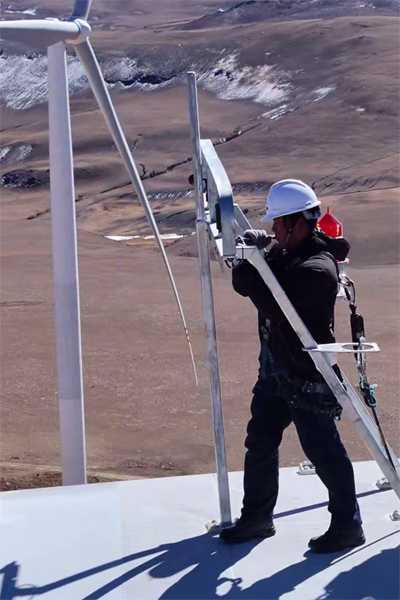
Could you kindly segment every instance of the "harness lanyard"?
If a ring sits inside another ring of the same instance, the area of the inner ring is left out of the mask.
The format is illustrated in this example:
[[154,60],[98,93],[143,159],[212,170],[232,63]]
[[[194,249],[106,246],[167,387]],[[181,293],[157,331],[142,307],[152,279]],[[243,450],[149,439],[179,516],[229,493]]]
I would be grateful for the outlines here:
[[[369,384],[366,371],[366,352],[357,352],[355,356],[358,372],[360,377],[359,386],[360,391],[367,406],[370,408],[380,435],[382,444],[384,448],[391,467],[395,468],[376,410],[376,405],[377,401],[374,395],[374,391],[377,385]],[[357,312],[357,307],[355,302],[356,298],[356,294],[354,282],[346,275],[341,277],[341,283],[345,292],[348,301],[351,314],[350,317],[350,323],[353,342],[358,344],[358,350],[362,350],[365,339],[365,329],[363,316]]]

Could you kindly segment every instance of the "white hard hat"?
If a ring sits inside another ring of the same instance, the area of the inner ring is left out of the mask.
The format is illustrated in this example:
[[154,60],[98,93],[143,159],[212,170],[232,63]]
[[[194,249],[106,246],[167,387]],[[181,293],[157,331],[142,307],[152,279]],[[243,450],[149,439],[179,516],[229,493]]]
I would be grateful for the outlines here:
[[322,204],[317,198],[313,190],[308,185],[301,181],[292,179],[287,179],[275,183],[271,186],[266,203],[266,215],[260,220],[267,222],[275,219],[281,217],[300,212],[306,211]]

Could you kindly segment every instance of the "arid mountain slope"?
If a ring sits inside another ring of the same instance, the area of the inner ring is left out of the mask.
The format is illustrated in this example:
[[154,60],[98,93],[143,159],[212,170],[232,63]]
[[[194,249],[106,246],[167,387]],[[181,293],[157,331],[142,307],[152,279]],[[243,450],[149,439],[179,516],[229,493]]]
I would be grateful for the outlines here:
[[[399,21],[395,2],[319,2],[248,2],[239,7],[221,0],[136,0],[129,2],[94,0],[90,19],[93,26],[92,40],[162,233],[191,234],[194,230],[194,202],[188,178],[192,171],[186,80],[187,70],[197,71],[203,137],[212,139],[232,181],[235,197],[257,228],[270,183],[285,177],[299,177],[314,186],[322,201],[343,222],[345,235],[352,242],[350,273],[358,285],[358,303],[366,318],[368,339],[379,343],[382,352],[369,360],[370,379],[378,384],[379,411],[390,442],[398,449],[399,329]],[[168,242],[168,251],[186,312],[202,383],[195,390],[186,343],[161,259],[151,240],[110,241],[103,236],[114,234],[147,235],[150,230],[72,48],[68,55],[74,152],[89,466],[101,471],[149,476],[213,471],[214,461],[195,235]],[[59,460],[54,327],[52,309],[46,58],[39,50],[1,46],[0,154],[2,386],[0,433],[3,462],[55,466]],[[258,346],[255,311],[247,300],[233,294],[229,277],[212,264],[229,465],[230,470],[242,469],[244,433],[251,391],[256,376]],[[32,5],[26,0],[2,6],[1,18],[31,18],[48,15],[62,16],[58,2],[47,0]],[[351,427],[342,422],[341,431],[353,459],[369,459],[369,455]],[[293,429],[288,430],[282,452],[282,464],[295,464],[303,459]],[[347,306],[338,304],[337,335],[340,341],[350,340]],[[353,383],[357,383],[353,356],[343,364]]]
[[[101,48],[100,38],[94,40],[104,64],[108,65],[108,80],[114,81],[113,94],[121,119],[148,190],[172,192],[187,188],[187,178],[191,171],[187,96],[184,84],[186,71],[192,67],[199,73],[199,87],[207,92],[201,96],[202,135],[220,144],[218,151],[233,182],[270,182],[289,174],[314,182],[319,192],[340,193],[399,185],[396,158],[398,147],[399,35],[397,19],[382,17],[257,24],[228,30],[222,45],[217,32],[210,32],[205,41],[202,33],[167,31],[161,36],[142,30],[131,37],[132,74],[125,76],[126,85],[118,83],[118,55]],[[125,199],[130,192],[127,179],[102,118],[86,87],[84,76],[79,76],[72,87],[76,94],[72,104],[77,189],[80,197],[90,195],[90,201]],[[18,181],[18,172],[25,169],[38,178],[38,185],[45,184],[48,165],[47,116],[44,104],[37,104],[45,95],[43,62],[39,78],[41,87],[31,86],[29,110],[11,108],[23,104],[25,89],[17,66],[10,70],[2,107],[2,148],[12,150],[2,160],[2,174],[18,171],[5,179],[9,186]],[[138,83],[138,74],[142,77],[162,79],[162,83]],[[8,63],[12,57],[6,56],[0,62]],[[37,101],[31,96],[37,90]]]
[[228,7],[220,7],[216,12],[208,14],[181,26],[182,29],[190,30],[216,28],[268,21],[274,21],[308,19],[328,19],[346,16],[360,17],[367,16],[399,16],[399,3],[395,0],[379,0],[372,2],[360,0],[337,0],[331,3],[324,0],[247,0]]

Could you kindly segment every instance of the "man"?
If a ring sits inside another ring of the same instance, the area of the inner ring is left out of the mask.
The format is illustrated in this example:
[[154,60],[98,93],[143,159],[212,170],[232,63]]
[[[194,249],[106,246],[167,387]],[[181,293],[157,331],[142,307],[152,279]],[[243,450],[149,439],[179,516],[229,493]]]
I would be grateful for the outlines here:
[[[258,310],[259,330],[261,345],[259,376],[253,391],[250,420],[247,430],[244,478],[244,495],[242,513],[234,526],[223,530],[219,537],[227,543],[243,542],[256,537],[266,538],[274,535],[273,513],[278,493],[278,450],[284,430],[292,421],[295,425],[304,453],[315,467],[317,474],[328,490],[331,525],[325,534],[310,540],[309,547],[315,552],[332,552],[365,544],[356,495],[353,468],[336,428],[335,419],[340,418],[341,408],[308,354],[303,351],[300,341],[256,269],[247,261],[240,261],[233,267],[233,286],[236,292],[250,299]],[[336,260],[344,260],[349,250],[349,244],[342,238],[330,238],[315,227],[320,216],[319,202],[313,190],[301,181],[284,180],[272,185],[267,201],[267,211],[263,221],[273,221],[274,238],[262,230],[250,230],[244,233],[244,242],[266,249],[265,259],[296,310],[317,343],[331,343],[335,341],[333,333],[334,308],[338,286],[338,273]],[[334,368],[340,378],[340,372],[336,364]]]

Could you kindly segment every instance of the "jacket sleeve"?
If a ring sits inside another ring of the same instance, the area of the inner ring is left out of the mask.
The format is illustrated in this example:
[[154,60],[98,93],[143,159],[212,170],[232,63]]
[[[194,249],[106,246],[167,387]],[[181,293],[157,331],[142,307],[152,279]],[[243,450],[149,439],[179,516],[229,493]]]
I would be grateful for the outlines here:
[[[232,282],[234,290],[241,295],[245,297],[251,297],[253,294],[258,292],[264,294],[265,290],[269,291],[257,270],[247,260],[243,260],[241,264],[232,270]],[[273,242],[270,246],[267,254],[264,254],[264,258],[274,256],[279,248],[278,244]]]
[[271,318],[272,315],[281,311],[268,287],[264,282],[258,271],[245,259],[241,265],[233,269],[232,276],[232,282],[234,290],[241,295],[245,297],[249,297],[254,305],[264,318]]
[[247,260],[243,260],[243,262],[232,270],[232,284],[235,291],[239,294],[245,297],[249,297],[252,289],[257,283],[257,279],[261,277],[258,272]]
[[[303,265],[281,276],[277,275],[278,280],[296,310],[301,313],[305,309],[313,309],[318,310],[319,307],[325,307],[327,302],[331,302],[336,293],[338,284],[336,267],[330,257],[314,257],[310,261],[306,261]],[[245,260],[240,266],[233,270],[233,287],[240,295],[249,297],[263,317],[270,319],[275,317],[282,312],[271,292],[256,269]]]

